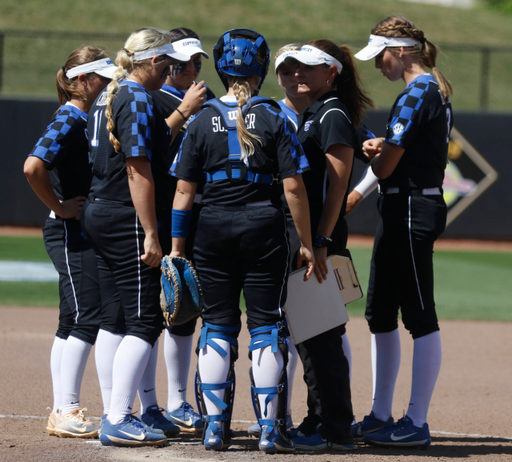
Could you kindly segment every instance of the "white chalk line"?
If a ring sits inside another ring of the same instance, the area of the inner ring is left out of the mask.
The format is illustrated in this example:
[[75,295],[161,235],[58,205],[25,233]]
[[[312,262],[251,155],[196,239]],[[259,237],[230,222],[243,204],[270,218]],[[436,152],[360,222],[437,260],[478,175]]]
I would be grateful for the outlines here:
[[[432,430],[431,433],[442,435],[462,437],[466,437],[486,439],[499,439],[508,440],[512,441],[512,437],[508,437],[492,435],[471,434],[439,431]],[[48,419],[44,416],[14,415],[1,415],[0,413],[0,418],[9,418],[32,419]],[[241,423],[254,424],[254,421],[242,420],[233,420],[234,423]],[[179,444],[192,445],[197,444],[195,443],[181,443]],[[89,418],[100,420],[102,417],[91,417]]]

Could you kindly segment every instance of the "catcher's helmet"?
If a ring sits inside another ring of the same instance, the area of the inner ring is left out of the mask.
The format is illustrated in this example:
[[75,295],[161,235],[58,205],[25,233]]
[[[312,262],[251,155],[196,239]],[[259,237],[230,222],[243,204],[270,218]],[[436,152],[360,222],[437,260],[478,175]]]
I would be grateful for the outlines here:
[[[226,89],[228,89],[228,81],[225,75],[234,76],[247,77],[258,74],[260,79],[255,92],[257,94],[259,91],[268,71],[270,60],[270,50],[266,41],[262,35],[255,31],[248,29],[233,29],[224,33],[219,39],[213,50],[215,67]],[[262,66],[256,58],[256,55],[261,49],[264,57],[264,63]]]

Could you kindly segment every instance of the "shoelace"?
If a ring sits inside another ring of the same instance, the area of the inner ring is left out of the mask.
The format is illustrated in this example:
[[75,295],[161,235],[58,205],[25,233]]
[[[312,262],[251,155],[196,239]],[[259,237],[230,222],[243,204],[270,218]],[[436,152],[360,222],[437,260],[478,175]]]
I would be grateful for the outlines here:
[[87,424],[92,423],[85,417],[84,412],[87,411],[87,408],[79,408],[77,413],[73,420],[75,420],[81,423]]
[[129,423],[136,428],[138,428],[145,431],[146,429],[146,428],[145,424],[138,419],[134,414],[130,414]]

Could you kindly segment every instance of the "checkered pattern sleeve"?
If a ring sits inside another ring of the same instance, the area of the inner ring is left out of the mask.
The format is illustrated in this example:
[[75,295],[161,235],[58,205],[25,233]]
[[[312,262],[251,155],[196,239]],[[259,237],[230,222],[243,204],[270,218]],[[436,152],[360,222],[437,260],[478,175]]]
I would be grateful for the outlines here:
[[119,110],[116,122],[116,129],[122,148],[121,148],[126,157],[137,157],[144,156],[151,160],[153,140],[153,101],[150,95],[143,89],[139,86],[127,85],[128,89],[128,97],[124,103],[122,110]]
[[428,80],[417,78],[398,97],[392,110],[386,136],[386,142],[407,148],[415,138],[420,124],[419,121],[425,109],[424,101],[430,84]]
[[[278,160],[280,173],[282,178],[286,178],[297,174],[301,174],[310,169],[309,163],[296,134],[295,128],[292,122],[284,112],[278,112],[278,119],[281,123],[279,125],[280,129],[276,138]],[[275,114],[274,110],[269,108],[269,111]]]
[[[76,142],[76,137],[79,136],[85,137],[85,122],[87,119],[87,114],[80,111],[72,106],[63,105],[57,112],[41,137],[38,141],[29,155],[38,157],[48,163],[47,168],[49,170],[53,169],[70,150],[70,149]],[[80,128],[84,129],[81,132]]]

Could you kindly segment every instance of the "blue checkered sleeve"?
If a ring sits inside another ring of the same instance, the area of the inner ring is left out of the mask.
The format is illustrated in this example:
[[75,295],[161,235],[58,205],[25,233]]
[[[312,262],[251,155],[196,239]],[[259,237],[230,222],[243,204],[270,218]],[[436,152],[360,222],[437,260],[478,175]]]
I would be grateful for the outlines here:
[[124,152],[127,157],[135,157],[146,156],[151,161],[152,142],[153,112],[153,102],[151,96],[146,92],[140,88],[128,85],[129,93],[131,97],[130,106],[130,113],[127,119],[122,123],[123,127],[118,127],[118,131],[120,135],[120,141]]
[[[269,105],[265,105],[270,112],[283,120],[283,126],[284,136],[278,141],[281,146],[281,152],[288,153],[297,163],[294,172],[286,168],[286,171],[281,171],[283,178],[297,174],[300,174],[306,171],[310,168],[307,158],[300,143],[292,123],[286,114],[282,111],[278,113],[271,109]],[[280,157],[279,161],[281,166],[284,167],[285,161],[284,163]]]
[[74,111],[66,106],[62,106],[52,120],[41,137],[38,141],[29,155],[38,157],[52,165],[58,156],[63,146],[66,142],[66,138],[73,128],[79,117],[83,116],[87,117],[86,113],[81,113],[81,111]]
[[407,148],[408,139],[412,139],[418,125],[418,121],[429,86],[429,82],[420,81],[411,83],[399,97],[397,102],[393,110],[386,136],[386,142]]

